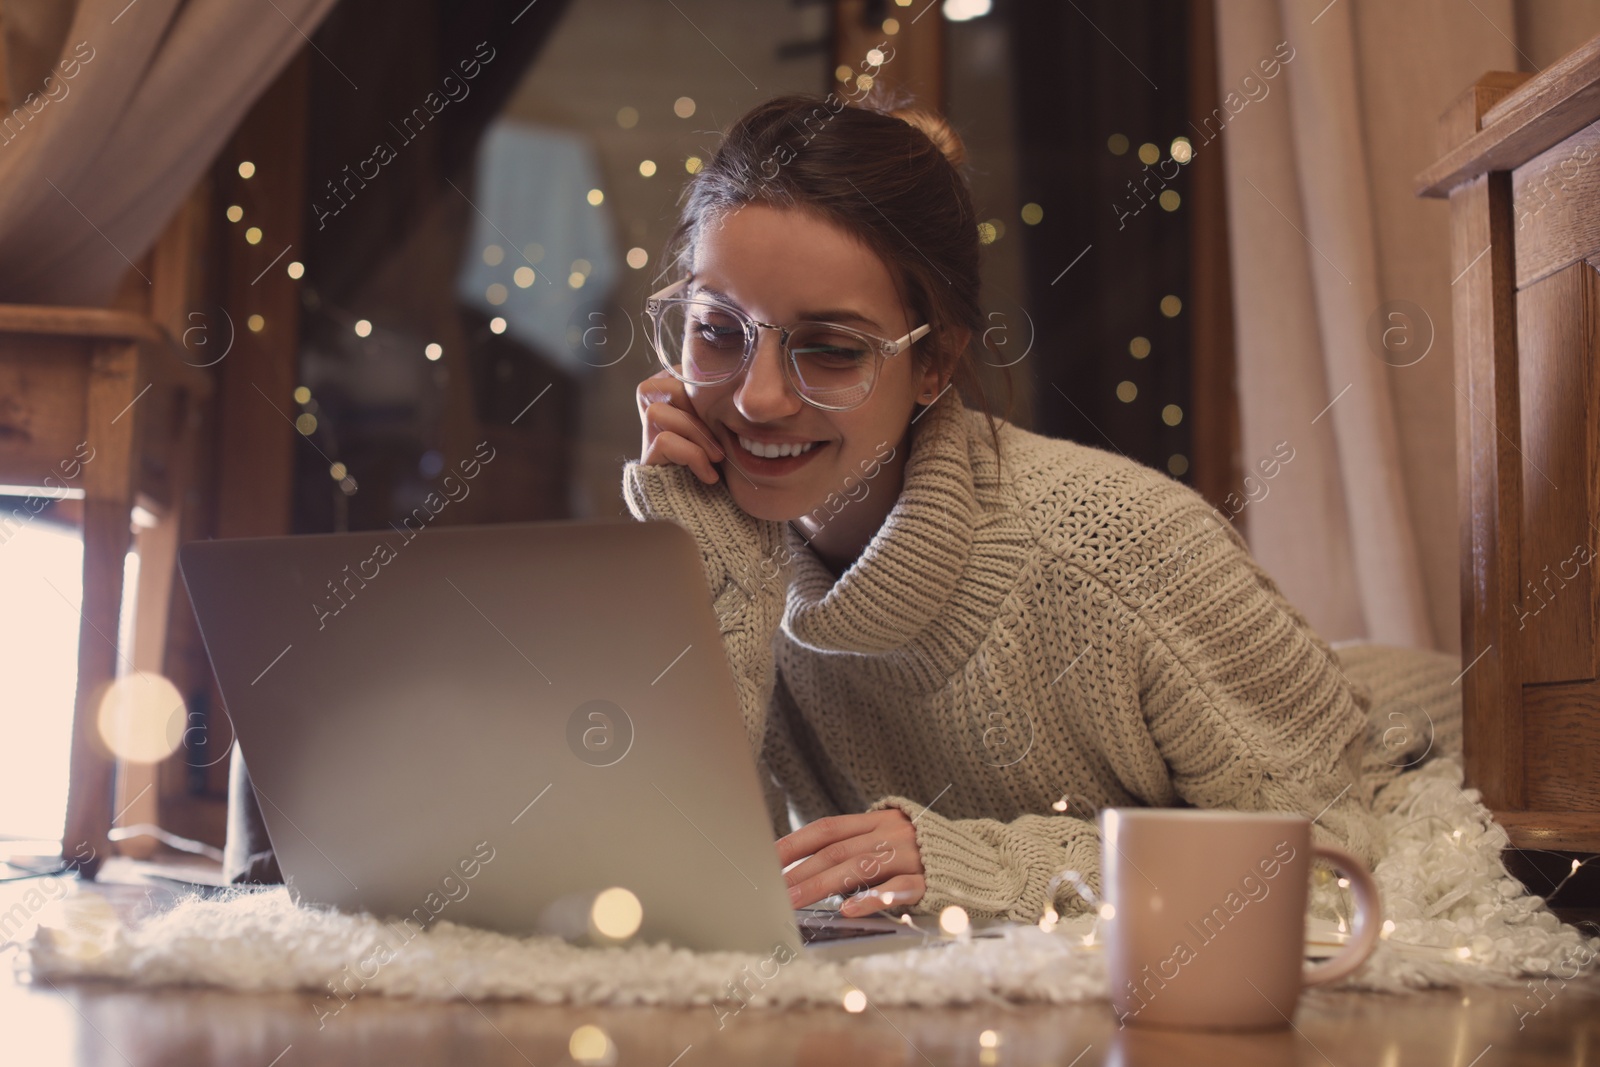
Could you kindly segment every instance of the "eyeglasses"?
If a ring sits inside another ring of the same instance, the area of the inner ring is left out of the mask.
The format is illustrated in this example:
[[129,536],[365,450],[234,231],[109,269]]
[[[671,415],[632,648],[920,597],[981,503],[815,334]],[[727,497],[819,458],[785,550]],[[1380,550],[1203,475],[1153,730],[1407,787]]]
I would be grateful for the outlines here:
[[711,386],[734,380],[749,364],[763,328],[778,331],[786,377],[804,403],[826,410],[841,411],[860,406],[872,392],[883,360],[899,353],[931,331],[926,323],[894,341],[839,324],[804,321],[785,326],[756,321],[741,309],[703,295],[677,296],[693,279],[687,277],[648,297],[645,305],[650,324],[650,341],[662,364],[675,378],[688,384]]

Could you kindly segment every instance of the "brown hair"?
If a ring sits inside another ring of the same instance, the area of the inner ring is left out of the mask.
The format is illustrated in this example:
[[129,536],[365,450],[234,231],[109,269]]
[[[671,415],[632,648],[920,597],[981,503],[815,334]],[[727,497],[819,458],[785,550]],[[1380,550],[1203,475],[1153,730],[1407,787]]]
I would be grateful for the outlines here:
[[[728,213],[751,203],[803,210],[852,234],[886,263],[904,304],[933,329],[911,349],[919,367],[938,366],[941,380],[953,382],[965,404],[983,410],[998,454],[999,435],[976,369],[971,340],[983,336],[978,225],[964,171],[968,163],[962,140],[942,117],[876,85],[854,105],[831,93],[825,98],[804,94],[783,94],[755,106],[728,129],[710,160],[690,180],[681,199],[680,218],[666,246],[666,268],[689,272],[700,235]],[[967,348],[956,350],[951,341],[960,327],[970,330]],[[1006,370],[1009,417],[1012,384]]]

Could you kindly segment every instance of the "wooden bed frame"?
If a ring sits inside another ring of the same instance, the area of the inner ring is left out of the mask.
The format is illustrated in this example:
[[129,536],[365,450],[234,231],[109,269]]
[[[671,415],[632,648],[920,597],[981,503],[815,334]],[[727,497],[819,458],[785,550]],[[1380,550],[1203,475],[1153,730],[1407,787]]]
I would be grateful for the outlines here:
[[1416,179],[1418,196],[1449,198],[1460,522],[1465,770],[1468,785],[1476,787],[1518,848],[1600,852],[1600,683],[1597,679],[1597,524],[1600,520],[1600,38],[1595,38],[1535,77],[1524,73],[1488,73],[1463,94],[1440,119],[1440,158]]

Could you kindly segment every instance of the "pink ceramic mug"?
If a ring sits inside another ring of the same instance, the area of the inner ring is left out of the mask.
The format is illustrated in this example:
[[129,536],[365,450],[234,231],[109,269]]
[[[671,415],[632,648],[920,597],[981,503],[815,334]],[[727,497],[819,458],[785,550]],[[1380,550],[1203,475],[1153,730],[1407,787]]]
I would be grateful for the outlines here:
[[[1311,820],[1299,816],[1204,809],[1117,809],[1101,812],[1103,901],[1101,911],[1111,999],[1121,1024],[1216,1029],[1266,1029],[1288,1027],[1303,987],[1341,978],[1358,968],[1375,948],[1382,919],[1377,889],[1365,865],[1345,851],[1311,843]],[[1312,857],[1327,859],[1350,881],[1358,907],[1350,942],[1333,959],[1307,968],[1304,959],[1306,913]]]

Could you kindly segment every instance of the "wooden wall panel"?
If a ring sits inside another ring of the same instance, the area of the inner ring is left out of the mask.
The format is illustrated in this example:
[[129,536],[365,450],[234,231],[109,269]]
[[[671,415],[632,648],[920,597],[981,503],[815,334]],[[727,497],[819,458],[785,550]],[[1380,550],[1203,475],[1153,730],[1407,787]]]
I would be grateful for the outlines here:
[[1600,750],[1600,687],[1592,683],[1528,687],[1524,692],[1524,712],[1527,734],[1527,764],[1525,768],[1528,806],[1533,809],[1600,813],[1600,764],[1593,759],[1593,753]]
[[1518,375],[1520,386],[1522,481],[1522,532],[1514,633],[1524,644],[1526,665],[1525,684],[1573,681],[1594,678],[1592,568],[1577,561],[1587,560],[1592,508],[1589,493],[1593,462],[1593,411],[1586,411],[1590,324],[1586,321],[1593,270],[1579,262],[1518,292]]

